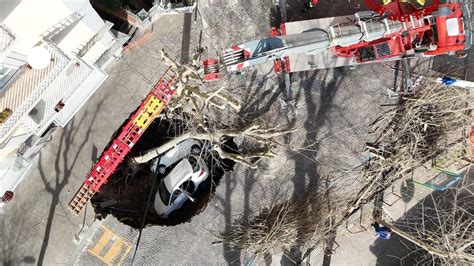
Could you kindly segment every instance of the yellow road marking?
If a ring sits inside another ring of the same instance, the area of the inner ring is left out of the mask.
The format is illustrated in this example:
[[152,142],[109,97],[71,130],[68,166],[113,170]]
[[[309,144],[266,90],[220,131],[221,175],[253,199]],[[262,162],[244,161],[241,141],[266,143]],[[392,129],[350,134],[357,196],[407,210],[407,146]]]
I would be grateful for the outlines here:
[[[111,230],[104,226],[101,227],[104,231],[100,239],[96,243],[92,249],[88,249],[89,254],[90,253],[107,265],[121,265],[131,249],[131,244],[117,235],[112,232]],[[105,246],[110,243],[111,243],[110,247],[105,252]],[[100,254],[106,252],[104,256]]]
[[100,239],[99,239],[94,247],[90,250],[89,251],[94,254],[99,254],[112,237],[112,232],[109,230],[104,228],[104,232]]

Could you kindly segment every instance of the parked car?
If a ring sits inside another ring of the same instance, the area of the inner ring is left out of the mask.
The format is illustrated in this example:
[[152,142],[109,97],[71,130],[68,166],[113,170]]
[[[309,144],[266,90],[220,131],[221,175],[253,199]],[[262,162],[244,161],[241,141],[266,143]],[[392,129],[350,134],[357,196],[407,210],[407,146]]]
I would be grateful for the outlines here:
[[181,142],[173,148],[168,151],[164,154],[154,159],[151,164],[151,171],[156,172],[161,175],[164,175],[167,171],[169,167],[178,162],[190,154],[197,155],[201,154],[202,146],[202,142],[195,139],[188,139]]
[[196,191],[201,183],[209,177],[209,171],[208,167],[202,158],[192,154],[190,154],[184,158],[177,164],[172,169],[163,179],[161,179],[158,187],[158,191],[155,197],[154,204],[154,209],[159,216],[166,219],[170,213],[182,207],[187,200],[195,201],[193,195]]

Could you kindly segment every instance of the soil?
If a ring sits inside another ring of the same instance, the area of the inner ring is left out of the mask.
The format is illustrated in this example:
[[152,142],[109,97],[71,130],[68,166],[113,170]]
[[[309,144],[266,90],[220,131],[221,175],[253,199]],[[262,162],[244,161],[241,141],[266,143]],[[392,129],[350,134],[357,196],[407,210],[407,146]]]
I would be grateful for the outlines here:
[[170,0],[169,2],[176,5],[181,6],[192,6],[194,4],[195,0]]
[[[125,224],[135,228],[141,228],[148,200],[149,204],[148,211],[144,225],[164,225],[171,226],[190,221],[192,217],[203,211],[206,207],[208,202],[212,197],[223,176],[227,172],[232,171],[235,162],[228,160],[223,160],[218,157],[216,153],[211,151],[203,153],[202,157],[206,162],[210,170],[210,177],[205,181],[200,184],[197,190],[192,196],[196,199],[195,203],[188,200],[185,203],[180,209],[170,214],[168,219],[164,219],[159,217],[153,208],[153,204],[159,182],[162,177],[158,177],[150,171],[149,163],[138,165],[131,165],[127,159],[137,155],[162,144],[170,138],[174,137],[172,132],[181,132],[182,128],[178,129],[175,122],[171,123],[165,120],[156,120],[147,130],[134,147],[116,172],[109,178],[109,182],[102,186],[101,190],[92,199],[92,204],[97,217],[100,219],[104,218],[108,215],[112,215]],[[234,140],[230,139],[222,143],[222,148],[229,151],[236,152],[237,148]]]

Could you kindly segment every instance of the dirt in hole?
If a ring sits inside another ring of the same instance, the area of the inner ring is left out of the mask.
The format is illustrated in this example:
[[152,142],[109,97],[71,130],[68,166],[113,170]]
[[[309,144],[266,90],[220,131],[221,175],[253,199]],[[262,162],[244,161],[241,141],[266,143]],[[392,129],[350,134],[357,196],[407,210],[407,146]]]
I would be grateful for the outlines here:
[[176,7],[185,6],[192,6],[195,2],[197,0],[170,0],[166,1],[163,1],[163,3],[171,3],[175,5]]
[[[131,165],[127,159],[163,144],[170,139],[174,137],[174,132],[182,132],[182,128],[177,130],[174,120],[172,124],[165,120],[156,120],[147,130],[137,143],[116,172],[110,177],[108,183],[102,186],[101,190],[92,198],[92,204],[97,217],[100,219],[104,218],[108,215],[112,215],[125,224],[135,228],[140,228],[150,191],[152,190],[153,179],[156,178],[145,224],[149,226],[156,225],[164,225],[171,226],[190,221],[192,217],[203,211],[206,207],[208,202],[213,195],[222,178],[225,173],[233,170],[235,162],[227,159],[220,159],[215,151],[203,152],[202,157],[209,167],[210,175],[207,179],[200,184],[197,190],[193,195],[195,202],[187,200],[181,208],[171,213],[167,219],[160,218],[153,208],[153,204],[160,179],[151,172],[150,167],[151,162],[139,165]],[[221,144],[222,149],[233,152],[237,152],[237,146],[232,139],[228,139]]]

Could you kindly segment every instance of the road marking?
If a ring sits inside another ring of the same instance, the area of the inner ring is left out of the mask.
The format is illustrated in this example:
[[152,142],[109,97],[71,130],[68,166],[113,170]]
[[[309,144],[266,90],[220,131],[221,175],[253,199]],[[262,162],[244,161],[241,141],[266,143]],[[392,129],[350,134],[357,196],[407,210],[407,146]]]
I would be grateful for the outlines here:
[[131,244],[127,241],[112,232],[111,230],[104,226],[101,227],[104,231],[101,237],[96,243],[93,248],[87,250],[90,253],[103,262],[108,265],[121,265],[131,249]]

